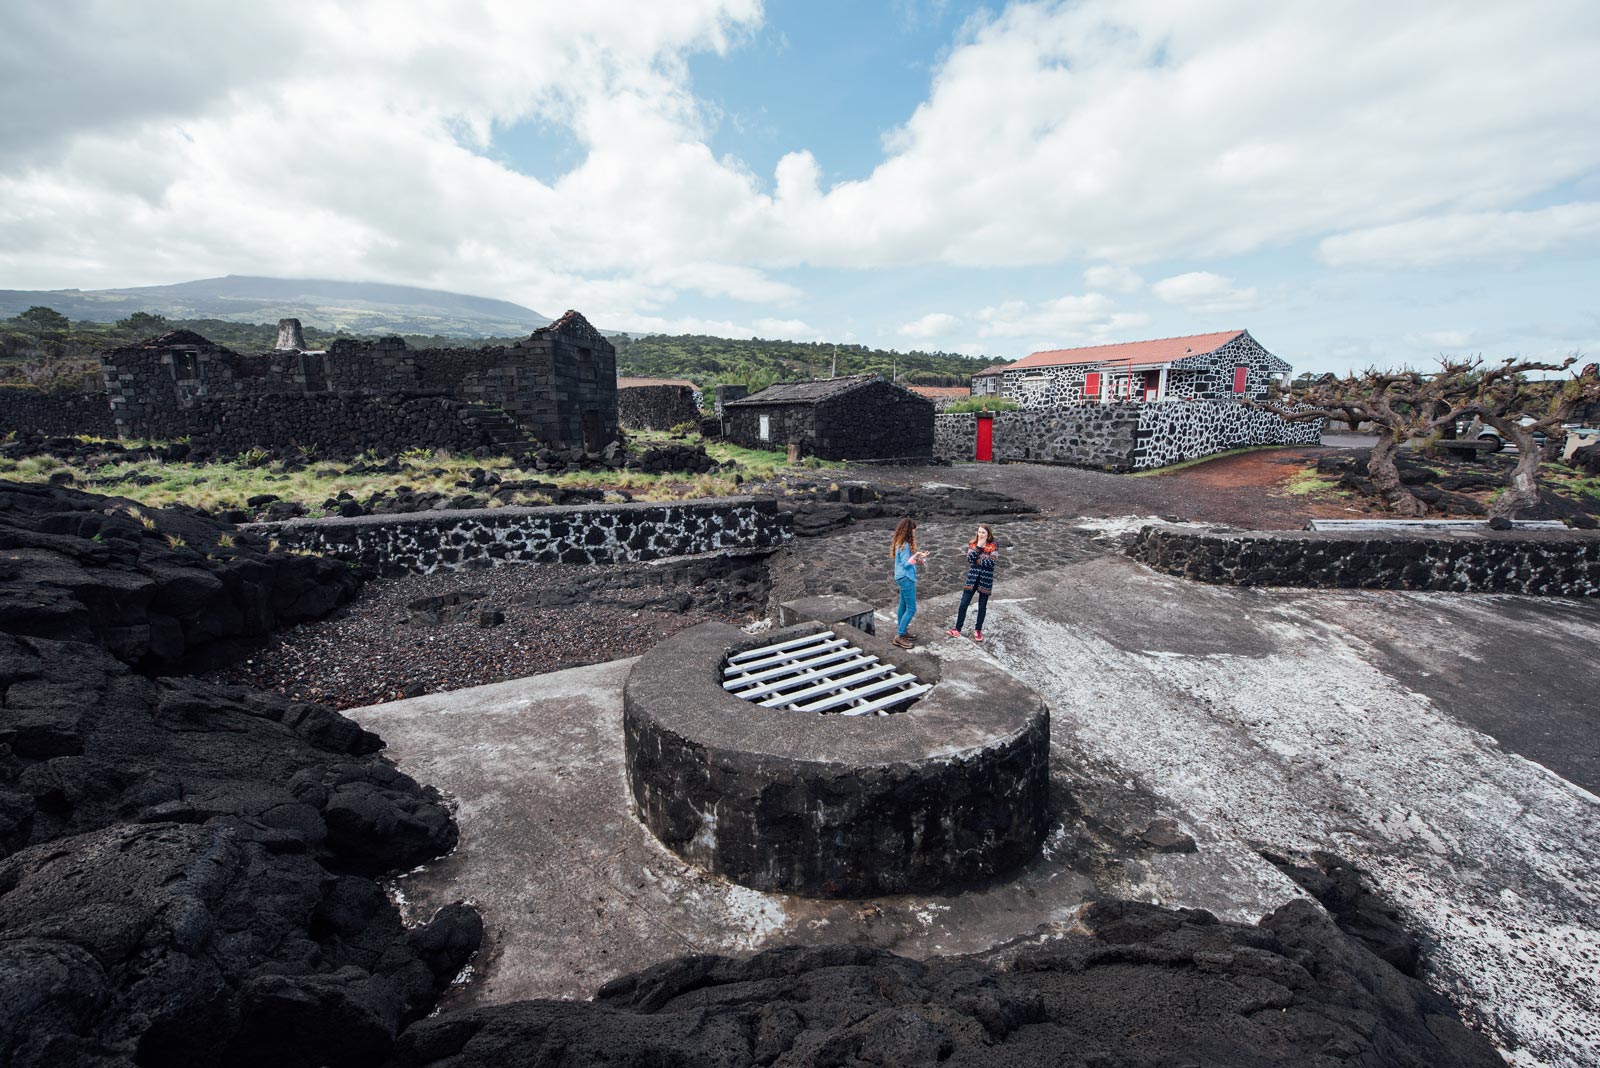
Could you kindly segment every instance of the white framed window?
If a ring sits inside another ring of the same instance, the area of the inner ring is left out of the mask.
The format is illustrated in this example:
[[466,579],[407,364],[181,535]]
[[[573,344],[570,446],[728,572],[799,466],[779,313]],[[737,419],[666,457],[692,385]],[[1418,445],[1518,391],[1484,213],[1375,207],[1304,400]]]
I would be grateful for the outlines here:
[[761,441],[770,441],[770,416],[762,413],[759,417],[759,427],[758,434]]

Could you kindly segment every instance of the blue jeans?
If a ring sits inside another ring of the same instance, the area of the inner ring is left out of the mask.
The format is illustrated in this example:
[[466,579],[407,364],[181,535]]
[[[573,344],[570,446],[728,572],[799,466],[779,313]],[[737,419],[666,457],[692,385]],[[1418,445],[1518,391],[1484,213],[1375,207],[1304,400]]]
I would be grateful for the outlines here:
[[[968,609],[976,590],[968,588],[963,590],[960,599],[955,627],[957,631],[962,630]],[[981,632],[985,618],[989,593],[977,591],[978,605],[975,626],[975,630]]]
[[897,635],[906,635],[917,608],[916,595],[916,581],[903,579],[897,581],[900,591],[900,595],[897,613]]

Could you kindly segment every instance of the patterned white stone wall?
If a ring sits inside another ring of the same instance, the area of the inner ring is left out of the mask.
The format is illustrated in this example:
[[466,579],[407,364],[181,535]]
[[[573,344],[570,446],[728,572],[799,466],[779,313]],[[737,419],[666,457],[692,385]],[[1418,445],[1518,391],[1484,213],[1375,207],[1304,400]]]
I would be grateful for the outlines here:
[[1197,458],[1234,448],[1256,445],[1320,445],[1322,426],[1319,421],[1291,422],[1271,413],[1226,400],[1167,401],[1140,405],[1137,438],[1131,465],[1134,469],[1148,469]]
[[298,520],[247,525],[241,529],[277,540],[283,548],[307,550],[375,568],[384,574],[423,573],[519,563],[601,564],[635,562],[708,552],[775,548],[791,538],[789,515],[778,510],[774,498],[726,498],[662,503],[455,510],[400,515]]

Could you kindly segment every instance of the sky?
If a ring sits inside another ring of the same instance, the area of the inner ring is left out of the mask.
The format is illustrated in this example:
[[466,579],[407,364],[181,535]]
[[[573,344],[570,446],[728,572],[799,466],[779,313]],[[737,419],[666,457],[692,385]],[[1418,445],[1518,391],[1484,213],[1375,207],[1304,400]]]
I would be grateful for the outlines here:
[[1244,328],[1302,372],[1425,364],[1441,355],[1593,357],[1600,347],[1600,5],[1591,0],[1406,4],[1360,0],[1091,0],[979,4],[950,0],[276,0],[271,5],[202,0],[8,0],[0,6],[0,289],[105,288],[169,283],[232,273],[410,284],[514,301],[551,316],[575,307],[603,329],[834,341],[1015,359],[1037,350]]

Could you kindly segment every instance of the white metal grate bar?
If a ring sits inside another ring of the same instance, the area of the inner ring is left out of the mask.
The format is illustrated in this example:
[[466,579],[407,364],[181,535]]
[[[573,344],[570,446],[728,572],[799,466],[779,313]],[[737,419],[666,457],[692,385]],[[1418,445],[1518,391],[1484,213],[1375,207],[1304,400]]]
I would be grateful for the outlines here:
[[834,692],[896,672],[895,666],[888,664],[877,664],[856,673],[839,678],[824,681],[801,691],[777,696],[761,702],[764,705],[789,704]]
[[877,656],[866,654],[855,658],[805,672],[799,675],[785,677],[768,682],[755,685],[748,689],[731,691],[736,695],[746,700],[753,700],[800,685],[813,683],[825,677],[873,663],[877,663]]
[[819,652],[824,652],[848,646],[848,639],[837,638],[830,641],[822,642],[776,653],[770,656],[735,665],[730,663],[725,670],[725,675],[730,678],[737,674],[748,674],[784,662],[791,662],[797,658]]
[[740,686],[758,682],[818,667],[860,654],[858,650],[844,643],[842,647],[820,652],[805,651],[807,655],[785,664],[744,675],[725,679],[724,685],[725,689],[733,690]]
[[762,655],[792,648],[814,642],[829,639],[835,637],[834,631],[829,630],[823,632],[769,645],[747,650],[729,657],[729,664],[743,663]]
[[883,679],[857,686],[853,684],[837,693],[806,704],[797,704],[792,706],[796,711],[813,712],[823,712],[880,694],[887,690],[900,687],[909,682],[916,682],[916,677],[909,674],[895,674]]
[[919,683],[903,691],[896,692],[861,705],[841,710],[840,715],[853,716],[873,713],[911,699],[919,697],[932,689],[931,684]]

